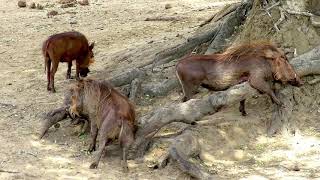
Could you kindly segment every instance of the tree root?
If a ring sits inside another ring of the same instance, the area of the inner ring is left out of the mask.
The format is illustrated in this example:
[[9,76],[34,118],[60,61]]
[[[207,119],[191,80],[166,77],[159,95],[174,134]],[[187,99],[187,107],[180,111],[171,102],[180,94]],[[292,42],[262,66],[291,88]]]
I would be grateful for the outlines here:
[[199,143],[197,139],[194,135],[192,135],[191,131],[186,131],[186,132],[176,138],[174,143],[170,146],[170,151],[169,149],[170,156],[173,160],[177,161],[179,167],[183,172],[188,174],[192,177],[199,179],[214,179],[215,177],[204,170],[201,167],[189,160],[190,158],[198,156],[200,152],[200,147]]
[[114,86],[117,87],[122,86],[128,84],[130,84],[133,80],[137,78],[141,78],[145,76],[145,72],[137,68],[133,68],[128,71],[121,74],[115,77],[113,77],[107,80],[109,82]]
[[40,134],[39,139],[43,139],[42,138],[47,132],[50,127],[63,120],[67,118],[68,114],[68,107],[62,107],[55,109],[49,112],[44,119],[44,122],[42,123],[42,127],[40,131]]
[[226,5],[222,10],[216,13],[212,16],[199,25],[199,27],[201,27],[213,21],[214,22],[216,22],[220,20],[229,14],[234,11],[239,7],[240,3],[236,3],[234,4]]
[[218,30],[216,34],[212,39],[211,43],[208,48],[205,54],[210,54],[219,52],[225,48],[226,40],[227,39],[232,36],[232,35],[235,31],[236,27],[240,26],[245,20],[248,12],[249,12],[252,6],[252,1],[248,1],[246,2],[242,2],[234,11],[229,13],[225,18],[223,22],[222,20],[219,25]]
[[279,132],[291,134],[295,134],[295,130],[296,128],[292,121],[290,121],[291,118],[294,105],[293,98],[292,100],[293,94],[293,87],[289,87],[280,90],[276,90],[276,96],[285,104],[285,108],[283,108],[275,104],[273,105],[273,109],[272,118],[269,126],[267,130],[267,134],[269,137],[274,135]]
[[[69,115],[69,107],[68,105],[64,105],[64,106],[53,110],[47,113],[42,123],[42,126],[40,132],[39,139],[42,139],[49,129],[51,127],[61,121],[66,119]],[[75,125],[77,124],[81,124],[81,130],[79,134],[79,135],[83,134],[88,131],[89,124],[89,120],[84,116],[82,117],[77,117],[74,119],[72,119],[71,124]],[[66,99],[69,97],[67,96],[64,98]]]
[[280,31],[279,26],[285,19],[284,11],[283,8],[279,7],[280,17],[278,21],[274,24],[274,28],[277,29],[275,30],[279,32]]

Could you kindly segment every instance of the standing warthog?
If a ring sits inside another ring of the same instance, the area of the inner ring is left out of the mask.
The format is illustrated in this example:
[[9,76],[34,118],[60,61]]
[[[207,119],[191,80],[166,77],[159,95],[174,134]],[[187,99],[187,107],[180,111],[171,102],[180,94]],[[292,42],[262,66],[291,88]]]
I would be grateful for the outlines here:
[[128,170],[127,161],[127,153],[129,146],[134,142],[135,124],[135,111],[133,106],[126,97],[121,94],[108,83],[99,81],[86,79],[87,80],[81,80],[74,85],[71,89],[72,96],[71,97],[72,103],[71,101],[70,114],[73,116],[79,116],[80,114],[87,115],[91,123],[91,142],[88,151],[91,152],[95,150],[96,144],[96,140],[99,130],[99,149],[95,161],[90,166],[90,168],[97,168],[98,164],[107,144],[118,137],[122,151],[122,166],[125,172]]
[[[289,63],[283,51],[270,43],[257,43],[245,44],[227,49],[223,54],[201,55],[193,55],[180,60],[176,66],[176,73],[182,87],[183,93],[184,94],[183,101],[188,101],[198,88],[200,85],[208,89],[218,91],[225,90],[232,86],[243,82],[248,81],[251,86],[262,93],[267,93],[271,98],[273,102],[279,105],[284,105],[276,96],[270,82],[274,82],[278,81],[284,84],[288,83],[295,86],[301,86],[303,83],[293,68]],[[245,100],[241,100],[239,109],[242,115],[246,115],[245,106]]]
[[95,61],[93,59],[94,56],[92,51],[94,47],[94,42],[89,46],[88,41],[84,35],[78,32],[72,31],[71,32],[67,32],[56,34],[51,36],[43,43],[42,50],[45,60],[45,68],[47,71],[47,82],[48,80],[47,90],[50,91],[55,92],[54,83],[54,76],[58,68],[59,62],[68,62],[68,68],[66,78],[69,79],[71,78],[71,73],[72,61],[76,59],[76,79],[79,79],[79,75],[86,77],[89,72],[88,66]]

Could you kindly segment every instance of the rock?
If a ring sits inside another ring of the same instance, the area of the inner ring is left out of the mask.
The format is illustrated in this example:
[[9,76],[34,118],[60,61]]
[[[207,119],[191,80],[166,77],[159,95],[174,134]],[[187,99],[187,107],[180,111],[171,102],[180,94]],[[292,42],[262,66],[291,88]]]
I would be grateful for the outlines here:
[[185,133],[184,133],[177,138],[174,144],[175,144],[175,146],[180,152],[189,157],[194,157],[199,155],[200,151],[201,148],[196,136],[190,131],[188,130],[186,130]]
[[69,4],[74,3],[72,4],[76,3],[76,0],[58,0],[57,3],[62,4]]
[[85,5],[89,5],[89,1],[87,0],[82,0],[78,1],[79,4],[85,6]]
[[58,12],[54,10],[51,10],[53,11],[49,11],[47,14],[47,17],[52,17],[58,15]]
[[30,9],[35,9],[36,7],[36,5],[33,1],[29,6]]
[[26,7],[26,1],[22,0],[19,0],[18,3],[18,7],[22,8],[25,7]]
[[76,5],[74,3],[71,3],[67,4],[63,4],[59,7],[64,8],[74,7]]
[[59,123],[55,123],[57,124],[54,124],[54,126],[56,129],[60,128],[60,124]]
[[41,10],[44,8],[41,4],[36,4],[36,9]]
[[173,7],[172,6],[171,4],[165,4],[165,9],[169,9]]
[[77,21],[75,19],[71,19],[69,23],[72,24],[77,24]]

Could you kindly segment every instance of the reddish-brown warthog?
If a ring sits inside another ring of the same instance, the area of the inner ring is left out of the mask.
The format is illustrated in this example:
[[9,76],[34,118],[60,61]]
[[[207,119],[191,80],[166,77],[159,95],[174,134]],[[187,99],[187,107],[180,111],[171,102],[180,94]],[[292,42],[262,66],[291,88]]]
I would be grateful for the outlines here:
[[97,134],[99,130],[99,147],[97,155],[94,161],[90,166],[91,169],[97,167],[103,153],[104,155],[105,146],[113,140],[117,138],[119,139],[122,150],[122,166],[125,172],[128,170],[127,161],[127,153],[129,146],[134,142],[135,124],[135,112],[134,107],[127,98],[114,89],[109,83],[87,79],[78,81],[71,89],[72,94],[71,98],[72,100],[70,109],[70,113],[72,116],[87,115],[91,123],[91,142],[88,151],[91,152],[95,150]]
[[[288,83],[295,86],[301,86],[303,83],[293,68],[289,63],[283,51],[271,43],[265,42],[255,42],[257,43],[244,44],[234,47],[228,49],[224,52],[220,54],[204,55],[193,55],[180,60],[176,66],[176,73],[182,87],[183,93],[184,94],[183,101],[188,101],[198,88],[200,85],[208,89],[218,91],[225,90],[232,86],[243,82],[248,81],[251,86],[262,93],[267,93],[271,98],[273,102],[279,105],[283,105],[281,101],[275,96],[274,90],[270,83],[278,81],[284,84]],[[245,100],[240,102],[239,109],[242,115],[246,115],[244,104]]]
[[84,35],[80,33],[75,31],[67,32],[56,34],[51,36],[43,43],[42,50],[45,60],[45,70],[47,70],[47,82],[48,80],[47,90],[50,91],[55,92],[54,83],[54,76],[58,68],[59,62],[68,62],[68,68],[66,78],[69,79],[71,78],[71,73],[72,61],[76,59],[76,79],[79,80],[79,73],[82,77],[86,77],[89,70],[88,68],[90,64],[94,62],[93,57],[94,57],[92,49],[94,48],[94,42],[89,46],[88,41]]

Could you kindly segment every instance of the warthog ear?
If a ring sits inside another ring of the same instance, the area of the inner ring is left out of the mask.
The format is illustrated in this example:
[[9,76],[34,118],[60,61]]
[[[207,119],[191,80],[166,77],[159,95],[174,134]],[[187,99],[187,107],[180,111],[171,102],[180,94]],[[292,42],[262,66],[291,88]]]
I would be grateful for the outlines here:
[[93,42],[89,45],[89,49],[92,50],[94,48],[95,42]]

